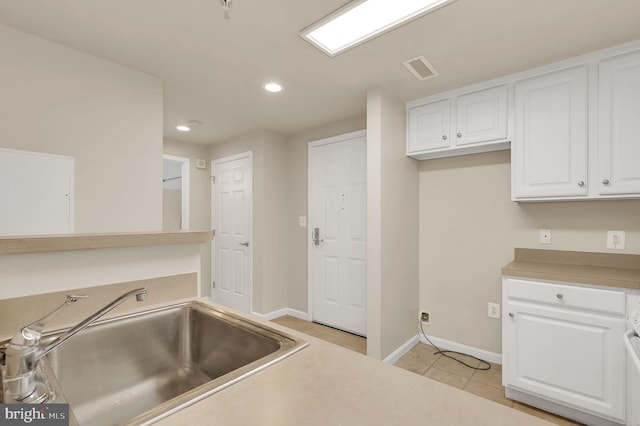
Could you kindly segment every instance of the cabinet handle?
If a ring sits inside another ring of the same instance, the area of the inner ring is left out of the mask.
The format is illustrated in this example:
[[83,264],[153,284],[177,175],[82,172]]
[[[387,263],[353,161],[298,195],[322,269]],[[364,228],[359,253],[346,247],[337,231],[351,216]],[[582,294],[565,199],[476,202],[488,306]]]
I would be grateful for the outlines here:
[[563,294],[559,293],[555,296],[559,299],[563,299]]
[[607,178],[603,179],[602,183],[605,185],[609,185],[610,182],[609,179],[605,179]]
[[463,135],[461,133],[457,133],[457,137],[459,138]]
[[584,181],[580,180],[578,183],[578,186],[583,187],[584,185]]
[[443,135],[442,138],[443,140],[447,140],[447,136],[445,135]]
[[513,312],[509,312],[508,314],[510,318],[511,316],[511,318],[515,317],[515,314]]

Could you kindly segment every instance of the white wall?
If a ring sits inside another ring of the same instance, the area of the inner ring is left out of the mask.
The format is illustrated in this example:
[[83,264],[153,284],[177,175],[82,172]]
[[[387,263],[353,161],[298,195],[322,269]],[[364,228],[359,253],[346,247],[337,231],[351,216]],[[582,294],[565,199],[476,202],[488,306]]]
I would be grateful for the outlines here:
[[[191,230],[207,230],[212,229],[211,224],[211,183],[210,178],[211,174],[209,156],[209,146],[185,142],[180,142],[168,139],[165,139],[163,145],[163,154],[189,158],[190,160],[190,172],[189,224]],[[211,254],[211,246],[209,243],[201,244],[201,256],[202,260],[201,277],[201,293],[206,296],[211,296],[211,264],[210,260]],[[200,169],[196,168],[196,159],[204,159],[206,162],[206,169]]]
[[[501,302],[501,268],[512,260],[514,247],[563,250],[640,254],[640,200],[525,203],[510,202],[510,151],[498,152],[424,161],[420,163],[420,309],[431,312],[431,325],[424,328],[427,334],[501,354],[501,321],[487,317],[487,302]],[[626,230],[626,250],[606,249],[606,230]],[[552,233],[552,245],[538,244],[539,229],[550,229]]]
[[72,156],[75,160],[75,197],[74,204],[75,232],[147,231],[160,230],[162,226],[162,82],[158,79],[78,51],[0,25],[0,94],[0,147]]
[[367,354],[376,358],[383,359],[416,335],[418,321],[418,292],[419,288],[418,263],[418,162],[405,155],[406,138],[405,134],[406,122],[405,105],[380,89],[371,89],[367,95],[367,317]]
[[172,245],[78,250],[4,255],[0,257],[0,299],[6,299],[86,287],[92,287],[128,281],[146,279],[194,272],[199,273],[200,265],[200,244]]

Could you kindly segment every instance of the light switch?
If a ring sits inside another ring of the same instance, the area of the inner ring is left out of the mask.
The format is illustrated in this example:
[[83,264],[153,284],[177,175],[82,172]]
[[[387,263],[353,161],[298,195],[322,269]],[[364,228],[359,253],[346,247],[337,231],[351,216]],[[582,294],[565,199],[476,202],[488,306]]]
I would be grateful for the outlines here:
[[303,228],[307,226],[307,220],[306,216],[299,216],[299,223],[298,221],[299,227],[303,227]]

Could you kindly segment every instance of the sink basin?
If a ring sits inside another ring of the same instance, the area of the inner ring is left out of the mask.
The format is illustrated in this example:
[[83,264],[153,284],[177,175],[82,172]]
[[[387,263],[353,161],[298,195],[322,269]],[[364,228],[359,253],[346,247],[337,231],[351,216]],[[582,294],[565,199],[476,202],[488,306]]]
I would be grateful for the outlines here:
[[197,301],[193,301],[102,321],[86,329],[47,355],[42,367],[56,394],[56,402],[68,401],[72,416],[81,425],[148,424],[167,416],[281,360],[308,345],[305,341]]

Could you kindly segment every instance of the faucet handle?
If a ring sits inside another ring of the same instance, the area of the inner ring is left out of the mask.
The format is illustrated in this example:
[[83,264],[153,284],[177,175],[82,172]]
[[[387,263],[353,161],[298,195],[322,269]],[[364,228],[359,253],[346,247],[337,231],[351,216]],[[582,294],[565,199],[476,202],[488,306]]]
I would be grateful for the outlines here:
[[24,327],[17,333],[13,337],[11,341],[12,344],[25,345],[29,346],[38,345],[42,334],[42,330],[46,324],[69,305],[76,302],[81,299],[89,297],[86,295],[67,295],[67,298],[65,302],[48,314],[32,323]]

